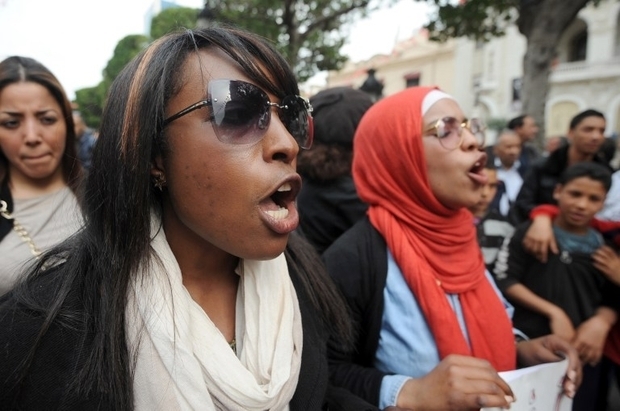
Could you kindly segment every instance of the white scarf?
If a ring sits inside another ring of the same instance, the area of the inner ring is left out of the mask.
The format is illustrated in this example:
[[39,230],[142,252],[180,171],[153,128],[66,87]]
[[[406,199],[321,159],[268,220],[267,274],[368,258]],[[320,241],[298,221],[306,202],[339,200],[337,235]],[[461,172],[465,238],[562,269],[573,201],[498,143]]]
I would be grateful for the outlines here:
[[182,284],[181,272],[157,218],[152,218],[152,232],[157,233],[151,245],[157,258],[152,257],[146,273],[141,273],[129,291],[126,317],[127,339],[131,357],[135,364],[133,379],[134,389],[134,405],[136,410],[286,410],[297,386],[300,368],[303,336],[299,305],[283,254],[270,261],[242,260],[237,304],[237,357],[224,337]]

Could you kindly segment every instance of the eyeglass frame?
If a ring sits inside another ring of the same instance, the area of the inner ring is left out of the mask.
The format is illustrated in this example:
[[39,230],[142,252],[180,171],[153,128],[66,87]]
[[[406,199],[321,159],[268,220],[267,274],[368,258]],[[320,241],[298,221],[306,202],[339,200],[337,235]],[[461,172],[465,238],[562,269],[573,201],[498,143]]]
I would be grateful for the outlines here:
[[[458,122],[456,118],[452,116],[447,116],[439,119],[431,126],[424,130],[423,134],[428,135],[429,131],[435,130],[435,132],[429,135],[438,139],[442,147],[449,151],[455,150],[462,145],[463,139],[463,129],[465,128],[476,137],[480,149],[484,148],[486,141],[486,133],[487,127],[482,119],[475,117],[470,119],[466,119],[458,124],[458,126],[456,130],[459,137],[458,144],[452,148],[446,148],[442,141],[447,135],[444,137],[439,137],[439,127],[441,122],[445,123],[444,119],[453,119]],[[477,133],[472,130],[472,122],[476,121],[480,123],[480,129]],[[475,136],[479,134],[483,137],[480,139]]]

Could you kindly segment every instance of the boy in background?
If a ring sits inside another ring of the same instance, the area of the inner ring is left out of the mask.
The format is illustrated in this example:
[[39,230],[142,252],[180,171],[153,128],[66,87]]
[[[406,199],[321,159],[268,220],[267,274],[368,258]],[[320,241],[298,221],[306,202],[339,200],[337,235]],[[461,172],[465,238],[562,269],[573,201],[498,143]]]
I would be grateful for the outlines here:
[[608,386],[599,364],[608,332],[616,322],[620,301],[620,288],[609,281],[605,275],[593,265],[592,254],[606,245],[603,236],[589,225],[592,219],[602,208],[611,184],[611,173],[606,167],[592,162],[581,162],[567,168],[561,176],[553,194],[558,204],[559,212],[553,221],[553,230],[560,252],[550,256],[547,262],[542,262],[523,248],[523,238],[531,222],[527,222],[519,226],[511,240],[505,243],[498,256],[494,270],[497,285],[514,307],[513,326],[532,338],[551,333],[558,335],[573,343],[585,365],[583,382],[574,399],[573,410],[604,409],[604,406],[592,408],[599,398],[599,386]]
[[503,189],[503,186],[497,177],[497,170],[492,164],[488,163],[484,168],[488,178],[487,182],[483,187],[480,201],[469,209],[474,217],[474,223],[477,228],[477,239],[482,251],[483,257],[488,271],[492,272],[498,253],[505,239],[511,237],[514,231],[514,227],[509,223],[507,218],[501,214],[497,208],[492,205],[498,191]]

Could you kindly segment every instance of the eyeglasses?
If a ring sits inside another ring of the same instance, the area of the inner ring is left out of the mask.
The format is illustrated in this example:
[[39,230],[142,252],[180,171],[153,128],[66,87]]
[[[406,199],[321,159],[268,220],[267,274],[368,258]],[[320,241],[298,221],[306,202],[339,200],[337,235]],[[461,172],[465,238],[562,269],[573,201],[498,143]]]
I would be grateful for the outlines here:
[[425,130],[425,134],[432,132],[433,136],[437,137],[442,147],[448,150],[453,150],[461,146],[463,138],[463,128],[467,128],[475,137],[480,148],[484,147],[485,139],[485,134],[486,126],[482,120],[477,118],[470,119],[462,122],[453,117],[444,117],[436,122],[433,126]]
[[301,148],[307,149],[311,147],[313,139],[313,121],[311,115],[312,107],[308,101],[297,95],[290,95],[283,98],[280,104],[271,102],[266,92],[255,85],[244,81],[236,80],[217,79],[209,82],[207,99],[199,101],[189,106],[164,120],[163,126],[165,127],[175,120],[195,110],[205,107],[210,107],[209,120],[212,124],[217,138],[222,142],[230,144],[252,144],[262,140],[270,124],[272,107],[278,109],[279,118]]

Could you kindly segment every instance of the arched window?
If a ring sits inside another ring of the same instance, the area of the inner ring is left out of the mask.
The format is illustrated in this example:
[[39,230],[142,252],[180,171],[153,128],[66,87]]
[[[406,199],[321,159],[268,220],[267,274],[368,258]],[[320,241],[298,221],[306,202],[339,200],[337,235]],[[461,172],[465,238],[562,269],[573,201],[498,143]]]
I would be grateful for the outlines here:
[[573,36],[570,45],[570,49],[568,59],[569,62],[582,61],[586,60],[587,50],[587,46],[588,36],[587,29],[584,29]]
[[549,108],[546,117],[546,126],[545,128],[547,136],[560,135],[566,135],[569,128],[569,124],[572,117],[580,111],[576,102],[570,101],[558,101]]
[[580,61],[586,60],[587,54],[588,27],[585,21],[580,18],[576,18],[566,29],[559,40],[557,48],[557,62],[562,63]]

